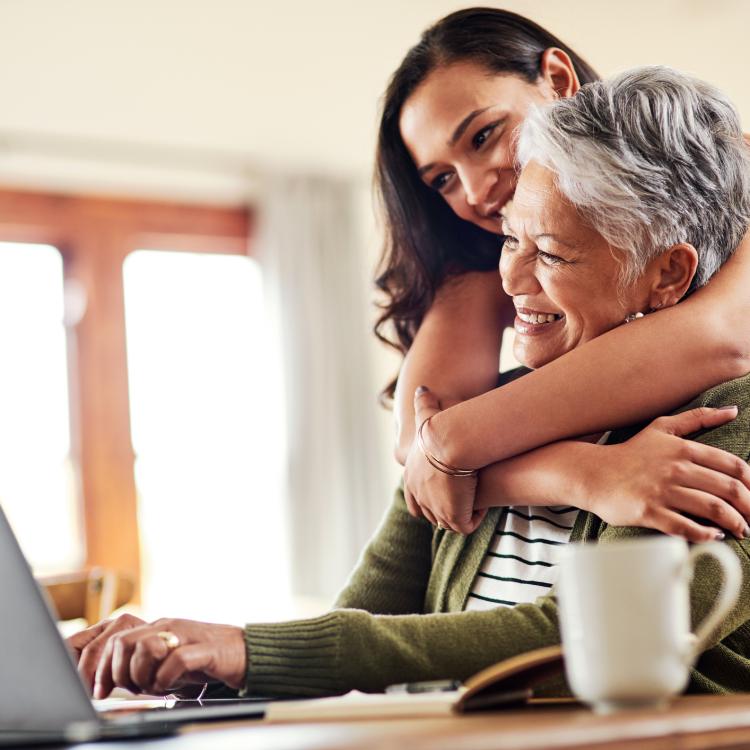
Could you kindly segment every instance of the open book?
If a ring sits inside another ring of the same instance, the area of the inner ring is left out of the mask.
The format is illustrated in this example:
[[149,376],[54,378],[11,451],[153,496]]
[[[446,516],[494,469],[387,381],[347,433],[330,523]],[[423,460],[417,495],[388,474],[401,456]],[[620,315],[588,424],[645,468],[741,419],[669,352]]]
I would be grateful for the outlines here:
[[353,691],[342,696],[326,698],[273,702],[269,704],[265,719],[271,721],[298,721],[336,719],[379,718],[415,716],[443,716],[470,711],[522,703],[533,697],[533,687],[562,672],[563,660],[561,646],[553,646],[536,650],[502,661],[479,672],[456,689],[442,692],[369,694]]

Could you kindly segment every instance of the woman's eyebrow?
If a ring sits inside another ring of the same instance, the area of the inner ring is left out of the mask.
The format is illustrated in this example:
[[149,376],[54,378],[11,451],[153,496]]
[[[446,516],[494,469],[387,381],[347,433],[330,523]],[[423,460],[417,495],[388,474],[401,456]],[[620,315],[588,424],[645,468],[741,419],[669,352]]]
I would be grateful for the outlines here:
[[532,235],[533,240],[537,241],[541,239],[546,239],[551,240],[559,244],[567,247],[574,250],[579,246],[575,243],[567,240],[553,233],[542,233],[538,234]]
[[424,176],[429,171],[434,168],[436,162],[432,162],[419,168],[418,169],[418,174],[420,178]]
[[470,113],[459,123],[449,141],[449,146],[454,146],[465,132],[466,130],[474,119],[492,107],[488,106],[483,108],[475,110]]

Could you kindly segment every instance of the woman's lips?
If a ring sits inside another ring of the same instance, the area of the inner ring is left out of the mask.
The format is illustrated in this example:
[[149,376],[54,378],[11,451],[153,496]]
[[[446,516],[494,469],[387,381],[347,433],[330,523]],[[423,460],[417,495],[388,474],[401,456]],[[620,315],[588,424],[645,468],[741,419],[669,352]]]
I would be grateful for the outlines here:
[[529,323],[522,320],[516,315],[514,322],[514,328],[515,332],[524,335],[538,335],[546,333],[556,328],[563,322],[564,318],[560,318],[548,323]]
[[564,320],[565,316],[559,313],[553,313],[542,311],[537,311],[526,308],[518,308],[514,323],[514,328],[516,332],[524,335],[536,335],[548,332]]

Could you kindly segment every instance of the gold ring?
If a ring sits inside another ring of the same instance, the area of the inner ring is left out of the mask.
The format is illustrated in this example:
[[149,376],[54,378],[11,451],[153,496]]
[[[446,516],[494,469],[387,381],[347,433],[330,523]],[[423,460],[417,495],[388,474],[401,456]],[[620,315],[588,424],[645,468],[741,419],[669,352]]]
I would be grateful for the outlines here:
[[177,635],[170,631],[159,631],[156,635],[163,640],[167,647],[170,652],[180,646],[180,640]]

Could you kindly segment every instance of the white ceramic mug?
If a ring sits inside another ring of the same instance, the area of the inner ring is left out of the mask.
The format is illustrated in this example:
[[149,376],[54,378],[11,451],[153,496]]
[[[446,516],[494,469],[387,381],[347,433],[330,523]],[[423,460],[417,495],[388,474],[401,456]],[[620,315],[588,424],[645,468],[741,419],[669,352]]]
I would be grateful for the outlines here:
[[[688,683],[690,671],[706,639],[733,607],[739,594],[742,576],[739,561],[726,545],[718,543],[696,545],[690,549],[683,540],[665,537],[650,537],[612,543],[568,545],[561,557],[558,584],[560,623],[568,682],[576,697],[603,713],[630,707],[658,705],[684,690]],[[723,569],[723,581],[716,581],[717,594],[714,606],[691,633],[689,589],[696,559],[703,555],[711,555]]]

